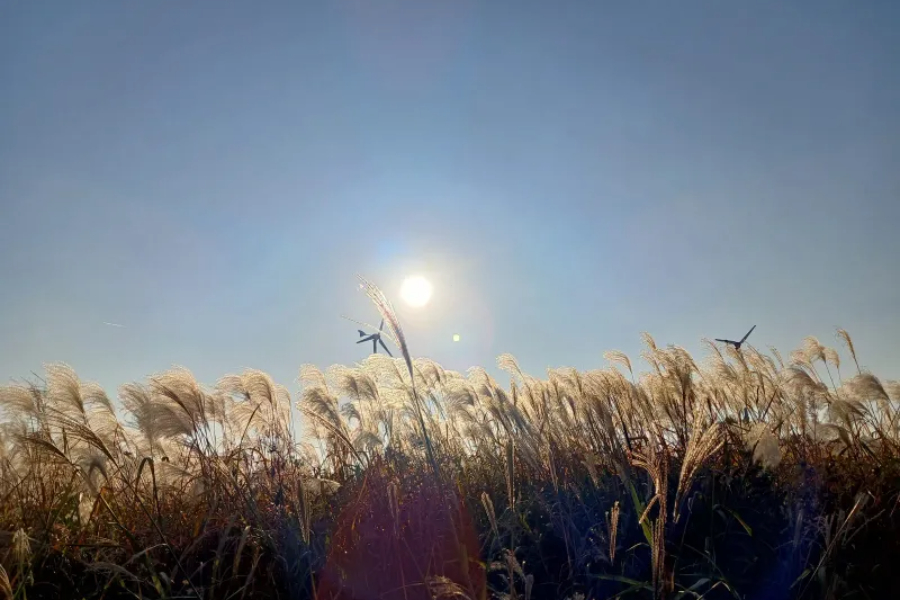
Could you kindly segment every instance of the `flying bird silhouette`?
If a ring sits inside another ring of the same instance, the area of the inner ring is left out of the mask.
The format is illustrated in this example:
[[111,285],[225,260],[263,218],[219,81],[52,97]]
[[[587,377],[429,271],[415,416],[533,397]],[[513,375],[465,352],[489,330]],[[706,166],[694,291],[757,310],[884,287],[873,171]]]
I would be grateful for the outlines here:
[[722,339],[716,338],[716,341],[732,345],[739,351],[741,347],[755,329],[756,325],[754,325],[740,341],[735,341],[726,339]]
[[363,337],[356,343],[358,344],[369,341],[372,341],[373,345],[373,353],[377,353],[378,344],[381,344],[382,347],[387,354],[392,357],[392,354],[381,338],[384,324],[384,319],[382,319],[378,332],[368,335],[362,330],[358,330],[360,337]]

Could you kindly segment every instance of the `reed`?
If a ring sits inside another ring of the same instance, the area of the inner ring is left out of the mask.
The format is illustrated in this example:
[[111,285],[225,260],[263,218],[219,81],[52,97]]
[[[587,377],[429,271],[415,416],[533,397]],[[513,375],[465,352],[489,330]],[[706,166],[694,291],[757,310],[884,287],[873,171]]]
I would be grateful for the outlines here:
[[[398,359],[375,355],[354,366],[302,367],[300,389],[293,394],[259,370],[226,376],[207,388],[181,367],[121,387],[115,400],[64,365],[47,365],[44,381],[0,387],[0,598],[82,597],[211,598],[315,597],[430,598],[603,598],[626,594],[649,597],[885,597],[899,579],[882,561],[900,552],[900,385],[860,369],[850,334],[837,331],[858,372],[847,378],[838,351],[808,337],[786,362],[777,351],[711,349],[702,362],[678,347],[661,348],[645,335],[648,373],[635,373],[631,359],[613,350],[596,370],[551,369],[543,378],[524,373],[512,355],[501,355],[497,364],[511,379],[505,387],[482,368],[459,374],[412,355],[396,313],[378,288],[363,280],[363,287],[388,325],[386,335],[401,349]],[[291,403],[300,409],[301,422],[292,422]]]

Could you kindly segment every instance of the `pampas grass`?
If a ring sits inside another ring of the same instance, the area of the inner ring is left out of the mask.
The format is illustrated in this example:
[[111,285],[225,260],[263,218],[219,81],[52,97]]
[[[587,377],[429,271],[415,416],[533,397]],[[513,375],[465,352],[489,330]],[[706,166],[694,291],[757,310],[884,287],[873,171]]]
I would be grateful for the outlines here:
[[[659,597],[744,597],[758,592],[761,580],[770,575],[781,597],[812,597],[862,590],[874,597],[895,583],[898,576],[879,566],[883,553],[897,551],[897,483],[900,479],[900,385],[860,369],[852,339],[844,329],[837,332],[858,371],[844,379],[839,352],[807,337],[786,363],[777,351],[721,349],[711,344],[703,362],[677,347],[661,348],[644,333],[647,373],[638,373],[629,357],[614,350],[603,355],[611,365],[586,372],[553,368],[543,377],[525,374],[512,354],[498,357],[498,367],[510,377],[506,387],[480,367],[461,374],[412,355],[394,308],[378,288],[363,279],[362,287],[388,326],[384,335],[401,350],[397,359],[375,354],[353,366],[301,367],[299,391],[292,393],[256,369],[225,376],[208,389],[181,367],[120,387],[116,401],[65,365],[47,365],[45,382],[0,387],[0,536],[0,598],[71,593],[108,597],[343,597],[361,585],[348,564],[373,577],[372,598],[508,598],[607,597],[628,592]],[[445,563],[429,561],[429,551],[406,548],[412,531],[433,532],[432,549]],[[377,552],[349,546],[363,540],[385,546]],[[298,407],[301,420],[293,423],[291,403]],[[876,537],[878,530],[893,531],[894,538]],[[346,561],[366,555],[366,566]],[[777,574],[759,570],[779,564]]]

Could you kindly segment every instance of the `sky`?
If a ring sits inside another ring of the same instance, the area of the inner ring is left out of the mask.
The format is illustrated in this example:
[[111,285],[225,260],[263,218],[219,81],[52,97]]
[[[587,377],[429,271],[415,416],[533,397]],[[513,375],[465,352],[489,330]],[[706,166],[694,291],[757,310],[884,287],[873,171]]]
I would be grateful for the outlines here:
[[[176,365],[187,366],[203,384],[248,367],[263,369],[294,392],[300,365],[354,364],[367,356],[351,318],[373,323],[379,317],[358,287],[358,274],[380,285],[397,306],[413,355],[430,357],[455,370],[492,365],[507,351],[535,376],[557,366],[602,368],[606,349],[639,354],[642,332],[702,355],[701,338],[738,337],[756,323],[750,344],[790,352],[809,334],[835,346],[834,328],[845,327],[854,338],[861,363],[886,379],[900,378],[900,166],[900,4],[889,1],[626,2],[444,1],[177,2],[172,0],[48,2],[0,0],[0,382],[30,379],[48,362],[63,361],[110,391]],[[432,301],[424,308],[405,307],[396,295],[404,276],[425,275],[435,287]]]

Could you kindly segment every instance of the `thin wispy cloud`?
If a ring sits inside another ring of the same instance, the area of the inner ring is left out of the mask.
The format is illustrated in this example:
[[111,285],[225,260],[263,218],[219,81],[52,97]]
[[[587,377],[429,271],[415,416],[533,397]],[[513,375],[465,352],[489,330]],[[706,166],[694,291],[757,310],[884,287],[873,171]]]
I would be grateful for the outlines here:
[[122,328],[124,327],[124,325],[116,323],[108,322],[103,322],[103,324],[111,327]]

